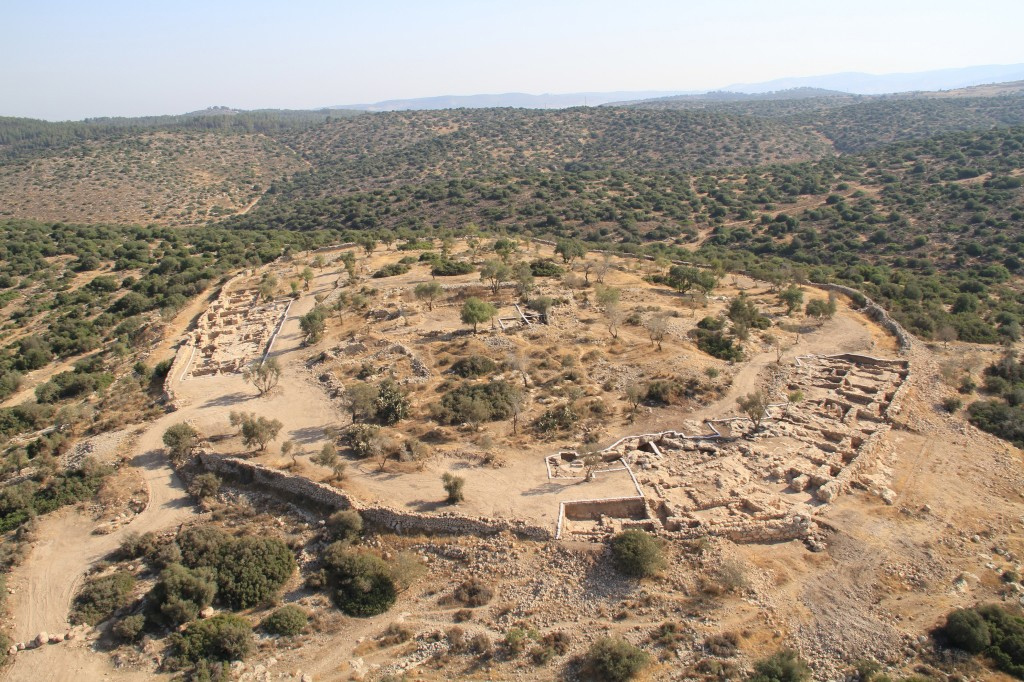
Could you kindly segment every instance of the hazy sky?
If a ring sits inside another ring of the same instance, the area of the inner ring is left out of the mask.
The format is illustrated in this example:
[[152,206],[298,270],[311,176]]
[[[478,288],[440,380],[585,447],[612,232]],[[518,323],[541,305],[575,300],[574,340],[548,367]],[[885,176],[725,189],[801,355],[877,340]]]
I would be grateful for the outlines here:
[[892,73],[974,65],[1024,63],[1024,1],[862,0],[853,3],[830,0],[418,0],[292,0],[286,3],[255,0],[178,0],[173,2],[82,0],[4,0],[0,16],[0,114],[59,120],[93,116],[180,113],[219,104],[242,108],[303,108],[435,95],[517,92],[533,93],[626,90],[692,90],[718,88],[733,83],[850,71]]

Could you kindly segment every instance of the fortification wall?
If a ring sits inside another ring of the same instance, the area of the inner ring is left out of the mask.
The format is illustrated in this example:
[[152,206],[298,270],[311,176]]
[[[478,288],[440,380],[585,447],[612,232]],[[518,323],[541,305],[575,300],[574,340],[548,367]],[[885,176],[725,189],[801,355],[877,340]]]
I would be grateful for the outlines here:
[[548,529],[514,520],[472,517],[451,513],[431,515],[392,509],[384,506],[364,504],[346,494],[343,490],[299,476],[233,457],[203,452],[197,455],[204,468],[236,482],[254,486],[305,506],[311,506],[328,512],[344,509],[355,509],[369,525],[385,528],[396,533],[417,533],[451,535],[492,535],[503,532],[509,532],[524,538],[543,541],[552,539],[554,534]]

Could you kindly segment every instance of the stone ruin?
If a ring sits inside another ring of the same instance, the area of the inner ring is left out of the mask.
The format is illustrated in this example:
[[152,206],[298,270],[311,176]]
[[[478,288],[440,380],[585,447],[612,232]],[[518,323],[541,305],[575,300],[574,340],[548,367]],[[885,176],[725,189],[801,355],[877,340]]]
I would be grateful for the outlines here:
[[[707,422],[712,433],[694,436],[674,431],[629,437],[598,453],[608,467],[618,460],[631,473],[639,495],[634,498],[562,502],[560,510],[558,536],[600,537],[625,527],[638,527],[683,537],[719,535],[741,542],[775,541],[807,537],[814,529],[813,517],[855,482],[876,453],[878,443],[899,408],[899,392],[909,373],[908,362],[845,354],[801,357],[778,378],[780,390],[804,392],[803,401],[773,405],[756,435],[747,417]],[[548,456],[549,477],[583,477],[575,452]]]
[[263,358],[285,318],[290,302],[286,301],[261,302],[255,287],[228,292],[226,289],[201,317],[193,334],[195,351],[187,375],[193,377],[240,372],[248,365]]

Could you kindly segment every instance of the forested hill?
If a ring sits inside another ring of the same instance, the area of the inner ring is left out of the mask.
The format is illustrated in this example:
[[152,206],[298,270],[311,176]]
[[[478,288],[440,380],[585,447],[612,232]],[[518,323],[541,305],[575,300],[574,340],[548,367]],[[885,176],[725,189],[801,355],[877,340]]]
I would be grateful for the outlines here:
[[951,97],[850,97],[839,95],[724,102],[700,109],[580,108],[553,111],[494,109],[394,112],[326,120],[317,112],[259,116],[229,111],[200,112],[184,121],[94,122],[83,140],[74,125],[49,131],[47,123],[9,125],[10,160],[0,166],[0,209],[10,216],[69,221],[185,225],[221,220],[228,228],[384,232],[405,237],[478,227],[488,231],[579,238],[594,244],[713,260],[727,266],[849,282],[883,301],[920,335],[950,324],[965,340],[992,341],[1013,333],[1023,312],[1018,284],[1024,258],[1024,96],[974,96]]

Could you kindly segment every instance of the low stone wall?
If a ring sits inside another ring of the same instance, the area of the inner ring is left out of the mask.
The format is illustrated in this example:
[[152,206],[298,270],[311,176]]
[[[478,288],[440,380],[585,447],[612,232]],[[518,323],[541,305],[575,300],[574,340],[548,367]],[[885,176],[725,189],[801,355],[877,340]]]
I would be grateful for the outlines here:
[[417,533],[451,535],[492,535],[503,532],[509,532],[524,538],[543,541],[553,539],[553,534],[549,529],[531,525],[521,521],[464,516],[453,513],[431,515],[397,510],[382,506],[364,504],[346,494],[343,490],[299,476],[233,457],[203,452],[197,455],[204,468],[230,480],[257,487],[304,506],[311,506],[329,513],[336,510],[355,509],[369,525],[385,528],[396,533]]
[[901,352],[907,352],[912,348],[913,338],[911,334],[889,315],[887,311],[861,292],[851,287],[830,283],[811,283],[814,286],[829,291],[840,293],[854,300],[865,300],[865,305],[861,310],[889,332],[895,336],[899,343]]
[[[716,524],[712,526],[682,527],[663,532],[669,537],[677,539],[696,539],[709,536],[723,537],[737,543],[751,543],[780,542],[806,538],[816,527],[812,517],[800,514],[783,518],[757,521],[743,521],[732,524]],[[674,524],[671,516],[667,521],[668,528]],[[686,523],[687,519],[681,519],[677,522]]]
[[565,501],[562,504],[564,518],[570,520],[597,520],[602,516],[611,516],[617,518],[623,518],[646,519],[648,515],[645,498],[632,496],[631,497]]

